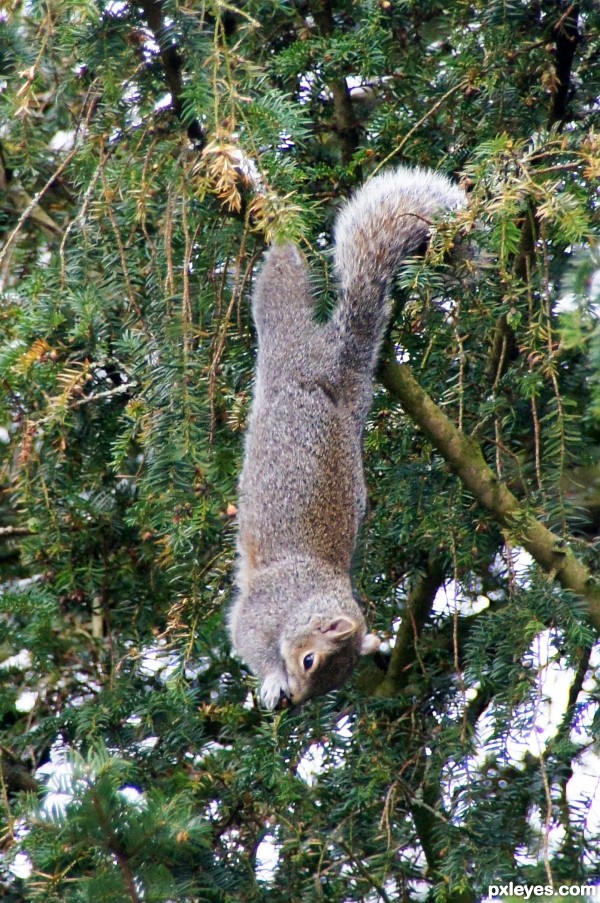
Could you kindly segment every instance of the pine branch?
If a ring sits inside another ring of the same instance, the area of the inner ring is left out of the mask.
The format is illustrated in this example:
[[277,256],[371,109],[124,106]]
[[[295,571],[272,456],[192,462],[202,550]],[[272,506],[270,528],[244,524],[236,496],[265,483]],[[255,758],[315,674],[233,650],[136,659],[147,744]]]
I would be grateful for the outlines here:
[[5,784],[8,791],[37,793],[40,788],[40,784],[36,781],[31,772],[19,763],[13,754],[5,748],[0,747],[0,767],[2,779]]
[[426,570],[418,576],[408,596],[404,613],[386,675],[374,692],[374,696],[383,697],[396,696],[407,684],[415,658],[416,644],[432,608],[437,591],[443,584],[446,575],[441,560],[432,556],[428,562]]
[[552,100],[548,124],[550,128],[558,123],[560,129],[566,120],[571,80],[572,67],[576,49],[580,39],[578,24],[579,8],[577,4],[569,4],[566,10],[552,29],[556,47],[555,63],[556,77],[556,84],[553,91]]
[[337,842],[347,855],[349,860],[368,883],[377,893],[380,899],[385,903],[390,903],[390,898],[386,892],[382,884],[378,882],[373,874],[363,863],[349,845],[340,838]]
[[[147,23],[160,50],[160,58],[162,63],[166,81],[171,94],[173,111],[179,120],[183,122],[183,82],[182,75],[183,61],[178,46],[171,40],[171,36],[163,15],[163,5],[161,0],[140,0],[140,5]],[[201,150],[206,144],[206,134],[198,120],[194,119],[187,127],[187,133],[197,150]]]
[[[329,86],[332,95],[336,128],[336,132],[340,139],[342,162],[347,165],[352,159],[359,145],[360,137],[360,130],[345,77],[341,77],[330,82]],[[310,9],[320,33],[326,37],[333,33],[335,25],[331,3],[327,0],[316,0],[310,4]]]
[[[566,120],[568,99],[575,51],[580,39],[578,28],[578,6],[572,3],[551,30],[556,43],[556,83],[553,91],[548,120],[548,130],[554,126],[561,130]],[[539,227],[535,205],[530,201],[527,205],[522,225],[519,246],[513,265],[513,272],[517,277],[525,282],[529,281],[532,261],[535,253],[535,247],[539,232]],[[487,372],[496,382],[502,376],[516,347],[514,333],[508,322],[506,315],[502,315],[497,325],[491,350]]]
[[[522,792],[520,802],[512,813],[513,821],[520,819],[524,821],[533,804],[539,803],[540,785],[534,780],[537,773],[547,774],[547,768],[553,758],[558,759],[559,769],[552,774],[548,784],[556,782],[560,785],[563,799],[566,799],[566,787],[573,773],[573,762],[586,747],[572,745],[568,758],[559,748],[564,741],[569,739],[577,712],[577,700],[582,690],[590,662],[592,648],[585,648],[580,651],[575,677],[569,690],[567,707],[555,736],[549,739],[544,749],[537,756],[528,751],[523,760],[522,767],[517,768],[513,765],[507,765],[496,774],[496,781],[504,781],[509,784],[517,780],[525,787],[524,777],[530,777],[527,789]],[[573,832],[569,822],[569,809],[567,805],[563,814],[563,824],[566,829],[566,835],[563,841],[563,855],[568,855]]]
[[567,589],[581,596],[587,603],[589,619],[595,629],[600,630],[600,587],[591,572],[574,554],[565,541],[553,533],[528,511],[489,467],[477,442],[460,432],[449,419],[420,386],[407,365],[388,359],[381,370],[382,382],[451,466],[482,507],[486,508],[501,526],[517,534],[518,540],[545,572]]
[[[490,352],[490,357],[486,370],[488,376],[496,385],[503,375],[510,360],[516,356],[517,345],[513,329],[509,326],[507,315],[503,314],[498,321],[495,329]],[[518,250],[513,261],[513,272],[516,277],[524,282],[528,282],[530,278],[531,268],[535,253],[535,249],[539,228],[534,203],[528,202],[522,223]]]
[[[435,841],[437,828],[440,820],[444,820],[442,813],[443,805],[442,795],[439,784],[434,784],[430,778],[420,786],[421,793],[409,799],[410,810],[417,835],[427,862],[429,875],[432,880],[436,880],[436,873],[439,878],[444,856],[440,851]],[[474,903],[476,898],[472,889],[468,888],[462,891],[454,890],[446,895],[447,903]]]
[[[41,200],[52,185],[67,167],[75,156],[80,148],[76,143],[71,150],[39,191],[31,198],[27,195],[24,196],[19,219],[16,225],[6,240],[3,248],[0,254],[0,268],[11,249],[13,244],[17,238],[24,225],[30,217],[34,216],[35,221],[39,224],[41,214],[43,213],[42,209],[39,205]],[[58,230],[57,234],[62,234],[62,230]]]
[[104,832],[105,836],[107,849],[113,854],[120,868],[126,889],[132,902],[133,903],[141,903],[141,899],[138,893],[136,885],[135,877],[128,858],[122,850],[122,846],[113,827],[109,821],[101,802],[95,791],[92,791],[92,803],[98,818],[98,822]]
[[555,736],[549,745],[549,748],[556,746],[558,742],[569,738],[577,712],[577,702],[582,690],[590,664],[592,648],[588,646],[579,650],[576,673],[568,694],[567,706],[562,720]]

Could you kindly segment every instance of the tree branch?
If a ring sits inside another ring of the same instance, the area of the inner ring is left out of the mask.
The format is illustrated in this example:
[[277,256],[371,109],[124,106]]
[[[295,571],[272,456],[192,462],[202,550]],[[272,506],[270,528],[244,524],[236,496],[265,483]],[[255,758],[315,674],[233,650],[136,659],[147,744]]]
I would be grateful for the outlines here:
[[[163,16],[162,0],[140,0],[140,5],[147,23],[160,50],[160,56],[168,88],[171,94],[173,111],[179,120],[183,122],[183,100],[182,60],[177,46],[171,39],[170,33]],[[199,151],[206,145],[206,135],[198,120],[194,120],[187,125],[188,136]]]
[[14,526],[10,525],[0,527],[0,539],[24,536],[36,535],[37,531],[23,526]]
[[556,84],[553,91],[548,124],[550,127],[558,123],[561,127],[566,119],[573,61],[576,49],[580,39],[578,28],[578,21],[579,9],[577,4],[571,3],[552,29],[556,45],[555,67],[556,73]]
[[[578,5],[570,4],[565,12],[552,27],[551,32],[556,45],[555,60],[556,81],[553,89],[547,125],[548,129],[555,126],[561,131],[566,120],[568,99],[570,87],[572,68],[575,52],[580,39],[578,28]],[[525,283],[529,280],[539,229],[535,206],[530,199],[527,205],[521,229],[520,243],[513,264],[513,273]],[[498,321],[490,354],[490,360],[487,371],[491,378],[498,380],[505,370],[508,362],[515,352],[516,344],[513,331],[509,325],[505,314]]]
[[13,792],[19,792],[23,791],[33,793],[39,792],[40,784],[35,779],[29,770],[19,763],[13,754],[6,748],[0,746],[0,771],[7,790]]
[[[437,828],[440,820],[445,821],[443,814],[443,801],[439,784],[433,782],[430,778],[420,786],[420,794],[418,798],[414,796],[408,801],[416,833],[424,853],[430,875],[433,880],[437,879],[441,870],[440,866],[445,858],[445,854],[441,854],[435,841]],[[468,886],[461,890],[451,890],[446,897],[447,903],[474,903],[476,898],[472,889]]]
[[476,441],[459,431],[451,421],[420,386],[408,366],[388,358],[381,370],[381,381],[451,466],[482,507],[486,508],[500,525],[516,534],[517,540],[532,556],[542,569],[565,588],[583,597],[587,604],[590,623],[600,632],[600,587],[591,572],[574,554],[565,542],[546,527],[528,510],[496,476],[485,460],[480,446]]
[[396,641],[385,677],[372,694],[379,697],[396,696],[408,683],[412,665],[415,660],[416,643],[430,613],[437,592],[444,582],[445,572],[440,559],[431,557],[427,565],[427,569],[418,576],[408,596],[402,621],[396,637]]
[[[342,162],[348,164],[359,146],[360,130],[345,77],[341,77],[330,82],[329,87],[332,93],[335,123],[335,130],[340,139]],[[310,5],[311,12],[320,33],[325,36],[331,35],[334,30],[334,22],[332,9],[329,0],[315,0]]]

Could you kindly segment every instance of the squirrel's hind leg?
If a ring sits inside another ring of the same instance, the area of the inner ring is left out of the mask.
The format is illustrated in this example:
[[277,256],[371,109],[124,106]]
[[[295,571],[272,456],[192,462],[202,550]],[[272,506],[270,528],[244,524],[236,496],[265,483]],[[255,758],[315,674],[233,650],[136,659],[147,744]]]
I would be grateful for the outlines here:
[[309,272],[306,262],[298,247],[290,243],[282,245],[275,245],[270,248],[260,271],[253,296],[252,306],[253,316],[260,340],[268,333],[279,332],[288,337],[301,333],[312,323],[314,307],[314,297],[310,287]]

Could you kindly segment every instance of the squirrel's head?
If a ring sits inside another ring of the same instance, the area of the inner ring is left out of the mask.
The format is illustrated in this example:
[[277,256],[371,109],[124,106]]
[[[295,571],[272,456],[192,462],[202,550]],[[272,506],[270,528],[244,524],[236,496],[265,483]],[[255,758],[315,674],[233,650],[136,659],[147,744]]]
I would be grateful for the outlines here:
[[304,631],[291,642],[283,639],[281,643],[281,653],[285,664],[291,701],[295,706],[315,696],[322,695],[343,685],[347,681],[360,655],[372,654],[379,648],[380,642],[377,636],[365,632],[364,624],[356,623],[347,614],[336,617],[313,616]]

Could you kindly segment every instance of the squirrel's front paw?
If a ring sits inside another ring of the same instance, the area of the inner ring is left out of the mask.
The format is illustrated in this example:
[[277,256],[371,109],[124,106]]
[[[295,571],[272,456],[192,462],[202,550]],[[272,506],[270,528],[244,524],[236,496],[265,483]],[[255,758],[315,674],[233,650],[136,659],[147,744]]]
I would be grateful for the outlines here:
[[279,673],[273,672],[266,677],[261,687],[260,694],[261,700],[264,706],[269,709],[275,709],[282,699],[290,699],[289,689],[287,684],[287,680]]

